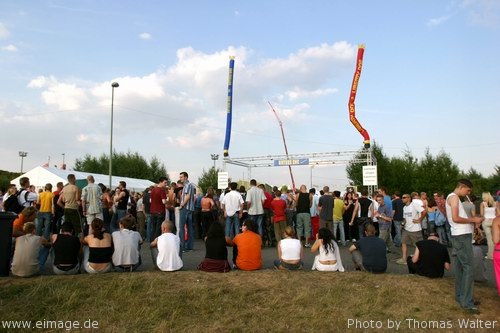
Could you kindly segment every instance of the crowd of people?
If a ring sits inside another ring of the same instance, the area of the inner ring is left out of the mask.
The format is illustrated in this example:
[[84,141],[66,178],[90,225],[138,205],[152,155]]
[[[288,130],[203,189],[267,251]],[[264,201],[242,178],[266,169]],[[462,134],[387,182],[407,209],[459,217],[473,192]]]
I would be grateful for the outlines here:
[[[113,191],[100,184],[95,184],[92,176],[87,177],[87,186],[80,190],[73,175],[69,175],[67,184],[58,183],[55,192],[49,183],[40,194],[30,188],[29,178],[20,179],[21,190],[11,186],[3,201],[14,195],[22,209],[14,223],[13,234],[15,241],[11,269],[12,275],[24,277],[40,274],[52,249],[54,274],[103,273],[111,271],[135,271],[141,264],[141,246],[145,241],[150,248],[154,264],[160,271],[177,271],[183,268],[183,255],[193,250],[194,238],[204,240],[206,255],[197,268],[208,272],[228,272],[233,269],[258,270],[263,268],[262,247],[276,247],[275,269],[292,271],[304,269],[304,250],[315,254],[312,270],[345,272],[339,247],[348,247],[355,270],[377,273],[386,273],[388,265],[387,253],[401,253],[395,264],[407,265],[409,273],[434,278],[443,277],[445,270],[451,269],[450,247],[454,267],[456,300],[466,311],[477,312],[477,302],[473,297],[473,283],[484,279],[483,266],[493,260],[499,296],[500,292],[500,205],[490,193],[484,192],[477,208],[471,195],[472,183],[465,179],[459,180],[454,191],[445,198],[442,193],[394,193],[390,197],[384,187],[369,195],[366,189],[356,192],[351,188],[342,195],[326,186],[319,193],[303,185],[296,191],[283,187],[270,190],[252,178],[248,190],[234,182],[222,193],[209,188],[206,193],[189,181],[187,172],[181,172],[178,182],[168,184],[167,177],[161,177],[156,185],[140,193],[129,192],[124,181]],[[228,249],[232,250],[232,265],[228,257]]]

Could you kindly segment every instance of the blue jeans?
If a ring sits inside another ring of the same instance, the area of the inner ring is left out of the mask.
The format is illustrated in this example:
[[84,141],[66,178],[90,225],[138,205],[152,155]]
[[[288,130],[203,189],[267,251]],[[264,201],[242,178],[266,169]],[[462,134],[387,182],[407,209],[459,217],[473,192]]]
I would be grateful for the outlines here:
[[151,241],[152,241],[161,235],[161,225],[165,219],[165,213],[153,213],[151,214],[150,215],[150,225],[151,232],[149,229],[147,233],[151,235]]
[[225,235],[231,238],[232,239],[239,233],[240,225],[239,216],[237,211],[233,216],[230,216],[226,217],[225,226]]
[[342,219],[338,220],[337,221],[334,217],[333,226],[333,232],[334,237],[338,242],[337,235],[337,229],[340,229],[339,234],[340,232],[340,240],[343,246],[344,245],[346,244],[344,228],[344,224]]
[[42,272],[46,262],[50,253],[50,248],[48,248],[44,246],[42,246],[39,251],[38,257],[40,270]]
[[257,224],[258,230],[259,233],[262,238],[263,236],[263,227],[262,229],[263,217],[265,215],[261,214],[259,215],[248,215],[248,218],[253,221],[253,222]]
[[153,238],[153,232],[152,225],[151,214],[145,214],[146,216],[146,240],[149,242],[153,241],[152,236]]
[[474,284],[474,280],[472,238],[472,234],[463,234],[465,235],[452,236],[452,245],[455,258],[455,298],[462,308],[469,309],[474,307],[473,292]]
[[[192,218],[193,216],[193,212],[185,208],[180,209],[179,233],[181,248],[183,250],[192,250],[193,248],[194,231]],[[184,226],[187,225],[188,239],[186,245],[185,237],[185,233]]]
[[402,221],[398,221],[394,220],[393,222],[396,234],[393,240],[394,244],[398,247],[402,245],[401,243],[402,241],[401,231],[401,227]]
[[37,221],[36,225],[37,235],[42,236],[47,240],[50,240],[50,229],[52,218],[52,214],[47,212],[39,212],[37,216]]
[[117,209],[113,216],[111,220],[110,231],[111,233],[115,231],[119,231],[119,222],[122,218],[126,216],[127,210],[119,210]]

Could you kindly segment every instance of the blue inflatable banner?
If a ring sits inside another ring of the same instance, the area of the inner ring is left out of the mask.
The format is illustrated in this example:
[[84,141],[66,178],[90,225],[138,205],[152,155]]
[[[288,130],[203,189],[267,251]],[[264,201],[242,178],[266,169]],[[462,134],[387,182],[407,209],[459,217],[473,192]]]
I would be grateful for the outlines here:
[[226,130],[224,146],[224,157],[229,157],[229,149],[231,132],[232,116],[232,107],[233,85],[234,63],[234,56],[230,57],[229,67],[228,84],[227,107],[227,115]]

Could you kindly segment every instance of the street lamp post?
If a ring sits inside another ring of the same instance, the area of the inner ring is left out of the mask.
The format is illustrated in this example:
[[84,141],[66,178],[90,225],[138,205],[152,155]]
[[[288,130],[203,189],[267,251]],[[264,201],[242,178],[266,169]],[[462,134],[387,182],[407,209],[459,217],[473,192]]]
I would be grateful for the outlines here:
[[118,87],[119,87],[119,85],[116,81],[111,84],[112,90],[111,110],[111,114],[110,135],[110,144],[109,165],[109,187],[111,190],[112,184],[112,162],[113,142],[113,117],[114,97],[114,89]]
[[213,161],[214,165],[214,171],[216,167],[216,160],[218,160],[219,156],[218,154],[211,154],[211,158],[214,162]]
[[19,155],[21,158],[21,175],[23,172],[23,161],[24,157],[26,157],[28,153],[24,151],[19,151]]
[[313,188],[313,169],[315,165],[313,165],[315,164],[311,165],[310,172],[310,188]]

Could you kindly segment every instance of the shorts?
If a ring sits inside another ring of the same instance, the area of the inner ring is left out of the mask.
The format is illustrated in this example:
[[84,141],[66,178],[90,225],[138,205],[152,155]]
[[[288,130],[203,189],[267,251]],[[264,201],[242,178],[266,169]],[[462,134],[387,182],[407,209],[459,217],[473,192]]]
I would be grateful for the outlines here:
[[406,230],[403,230],[402,241],[403,244],[409,245],[416,246],[416,243],[421,240],[423,240],[422,232],[420,231],[410,232]]

